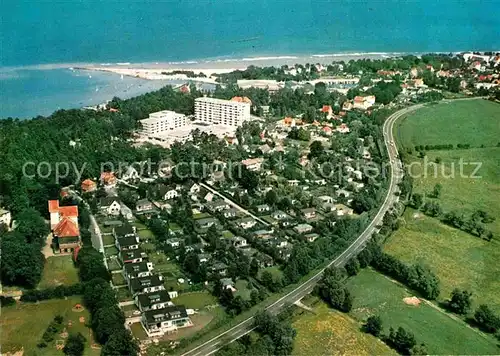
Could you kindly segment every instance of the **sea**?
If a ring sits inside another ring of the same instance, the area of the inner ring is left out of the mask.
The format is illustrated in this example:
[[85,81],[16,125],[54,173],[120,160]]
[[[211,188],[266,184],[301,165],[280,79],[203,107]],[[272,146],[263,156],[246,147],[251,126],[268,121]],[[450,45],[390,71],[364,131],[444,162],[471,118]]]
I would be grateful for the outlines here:
[[125,98],[156,89],[170,83],[129,78],[107,73],[82,71],[73,69],[77,64],[160,63],[207,63],[234,62],[245,59],[265,63],[264,59],[309,57],[313,63],[314,59],[333,60],[338,56],[353,54],[375,53],[383,57],[398,53],[455,52],[474,50],[479,51],[500,51],[500,0],[141,0],[3,0],[0,20],[0,118],[12,117],[25,118],[50,114],[53,110],[99,104],[116,96]]

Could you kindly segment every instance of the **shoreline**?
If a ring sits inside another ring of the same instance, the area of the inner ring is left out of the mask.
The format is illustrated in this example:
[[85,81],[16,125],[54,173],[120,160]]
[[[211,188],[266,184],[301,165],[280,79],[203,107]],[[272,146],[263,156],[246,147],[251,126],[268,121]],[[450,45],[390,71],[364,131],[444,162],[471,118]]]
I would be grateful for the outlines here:
[[[452,54],[471,52],[471,50],[456,51],[455,51],[393,52],[349,52],[306,54],[272,55],[257,55],[253,57],[223,57],[192,59],[183,61],[159,61],[137,62],[83,62],[51,63],[33,64],[17,66],[0,66],[0,72],[4,72],[24,70],[49,70],[75,68],[84,69],[92,68],[96,69],[107,68],[136,69],[153,69],[157,71],[161,69],[170,71],[175,70],[194,70],[192,71],[211,70],[215,71],[244,69],[251,65],[262,67],[265,66],[272,66],[302,64],[311,63],[330,64],[335,61],[345,61],[363,59],[383,59],[399,57],[405,55],[412,55],[419,56],[429,53]],[[492,52],[498,52],[493,49]]]

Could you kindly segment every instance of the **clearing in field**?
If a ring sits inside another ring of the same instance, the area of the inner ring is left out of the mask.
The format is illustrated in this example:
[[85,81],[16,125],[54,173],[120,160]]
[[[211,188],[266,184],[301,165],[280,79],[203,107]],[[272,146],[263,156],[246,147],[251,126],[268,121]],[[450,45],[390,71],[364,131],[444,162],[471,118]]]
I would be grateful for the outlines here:
[[69,254],[64,256],[58,256],[50,257],[46,259],[44,268],[42,278],[38,286],[39,289],[42,289],[51,287],[55,287],[59,285],[71,285],[75,284],[79,282],[78,275],[78,269],[74,265],[72,258]]
[[409,305],[404,302],[404,298],[414,296],[402,287],[384,276],[370,269],[364,269],[355,277],[348,279],[347,286],[355,297],[352,310],[349,314],[359,322],[364,322],[370,315],[379,315],[382,320],[385,334],[389,333],[389,327],[397,328],[401,326],[414,334],[417,342],[426,344],[429,354],[498,354],[498,349],[495,340],[490,336],[470,327],[462,321],[451,317],[434,306],[423,301],[419,306]]
[[410,263],[420,262],[430,267],[439,276],[441,289],[440,300],[448,299],[453,288],[466,289],[473,292],[474,308],[482,303],[486,303],[500,312],[500,280],[498,276],[498,261],[500,261],[500,247],[497,238],[489,242],[443,224],[438,220],[421,214],[415,218],[415,210],[407,208],[404,217],[405,223],[389,237],[384,247],[384,251],[399,258],[404,261]]
[[299,356],[308,355],[389,355],[397,354],[382,342],[373,336],[365,333],[360,330],[361,324],[347,315],[329,308],[325,303],[320,302],[314,308],[314,313],[304,312],[293,322],[292,326],[298,331],[294,343],[293,355]]
[[34,303],[22,303],[12,306],[2,308],[2,316],[0,320],[0,328],[2,332],[2,352],[9,352],[17,350],[24,346],[24,355],[36,355],[45,356],[64,355],[62,351],[56,351],[56,340],[64,339],[56,335],[55,340],[46,347],[41,349],[36,346],[40,341],[46,329],[55,316],[59,314],[64,317],[64,322],[67,333],[76,332],[81,332],[87,339],[84,355],[89,356],[100,355],[100,349],[91,349],[91,329],[86,326],[86,322],[88,322],[90,317],[87,310],[80,311],[72,310],[76,304],[82,304],[81,298],[77,297],[69,297],[66,299],[56,299]]

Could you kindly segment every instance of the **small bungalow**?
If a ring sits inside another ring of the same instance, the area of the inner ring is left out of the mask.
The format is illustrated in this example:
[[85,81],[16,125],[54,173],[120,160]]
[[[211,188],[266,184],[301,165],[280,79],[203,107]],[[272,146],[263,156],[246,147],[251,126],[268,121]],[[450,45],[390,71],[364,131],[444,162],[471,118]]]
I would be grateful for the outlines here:
[[163,278],[161,275],[150,275],[150,276],[135,278],[130,280],[129,288],[131,293],[134,297],[139,294],[144,293],[157,292],[155,291],[165,290]]
[[258,223],[251,217],[245,217],[235,221],[235,224],[239,227],[246,230],[251,228],[255,226]]
[[95,191],[97,188],[97,183],[90,179],[85,179],[81,184],[81,188],[82,192],[86,193]]
[[260,204],[262,205],[258,205],[255,207],[255,211],[260,214],[262,213],[266,213],[270,211],[271,209],[271,207],[267,204]]
[[307,224],[299,224],[292,229],[299,234],[304,234],[312,231],[313,229],[313,227],[311,225]]
[[145,312],[145,311],[162,309],[166,307],[172,306],[174,305],[171,301],[169,294],[166,290],[162,290],[154,292],[141,294],[140,294],[135,297],[135,303],[141,312]]
[[142,199],[136,202],[136,211],[139,212],[144,212],[153,210],[153,206],[152,202],[147,199]]
[[100,208],[105,214],[109,215],[116,216],[120,215],[121,211],[121,207],[119,198],[115,196],[111,196],[113,197],[104,197],[100,199]]
[[306,219],[312,219],[316,218],[316,209],[312,208],[305,208],[307,209],[302,209],[301,212],[302,216]]
[[161,309],[154,309],[146,311],[142,314],[141,322],[149,338],[150,337],[160,337],[166,334],[172,333],[176,331],[180,328],[187,327],[193,325],[184,306],[169,306]]

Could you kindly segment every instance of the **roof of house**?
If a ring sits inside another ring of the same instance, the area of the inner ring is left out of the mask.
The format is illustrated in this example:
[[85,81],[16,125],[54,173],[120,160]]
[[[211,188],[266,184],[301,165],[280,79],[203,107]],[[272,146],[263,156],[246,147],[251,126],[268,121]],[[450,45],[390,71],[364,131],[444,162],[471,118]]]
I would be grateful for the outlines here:
[[104,197],[100,199],[100,206],[103,207],[111,206],[115,201],[118,203],[120,203],[120,201],[118,197],[116,196],[107,196],[109,197]]
[[130,259],[134,259],[142,257],[144,252],[143,251],[141,247],[140,247],[137,249],[127,251],[123,251],[121,252],[122,260],[125,261]]
[[78,217],[78,206],[74,205],[75,206],[63,206],[59,207],[59,210],[58,210],[61,217]]
[[130,236],[128,237],[119,237],[117,241],[118,241],[118,245],[122,248],[129,247],[129,246],[138,245],[138,243],[135,237]]
[[332,107],[329,105],[323,105],[322,110],[320,111],[327,113],[331,111],[332,111]]
[[49,213],[51,213],[58,212],[59,208],[59,201],[57,200],[49,200],[48,203],[48,207]]
[[144,316],[147,324],[156,324],[160,323],[164,321],[175,320],[189,317],[185,307],[181,305],[178,306],[170,306],[165,308],[159,309],[155,309],[144,312]]
[[54,235],[61,238],[68,237],[76,237],[80,235],[79,228],[78,224],[74,222],[74,221],[67,217],[64,217],[56,226],[53,230]]
[[312,213],[316,212],[316,209],[312,208],[304,208],[306,209],[302,209],[301,212],[304,214]]
[[136,206],[144,205],[148,205],[153,204],[147,199],[140,199],[142,200],[138,200],[136,203]]
[[90,179],[85,179],[81,184],[82,188],[84,186],[89,187],[87,186],[92,186],[96,185],[96,183]]
[[125,264],[124,267],[126,274],[130,274],[144,272],[150,271],[147,265],[147,262],[143,261],[144,262],[133,263]]
[[124,225],[114,227],[114,234],[119,237],[121,236],[125,236],[135,234],[135,232],[133,226],[128,223],[122,224]]
[[130,280],[130,287],[133,292],[139,291],[145,288],[150,287],[154,287],[163,285],[163,280],[160,279],[158,275],[151,275],[153,276],[141,277]]
[[141,294],[137,296],[139,304],[143,307],[150,307],[150,306],[158,303],[162,303],[170,301],[171,298],[166,290],[162,290],[154,292]]

